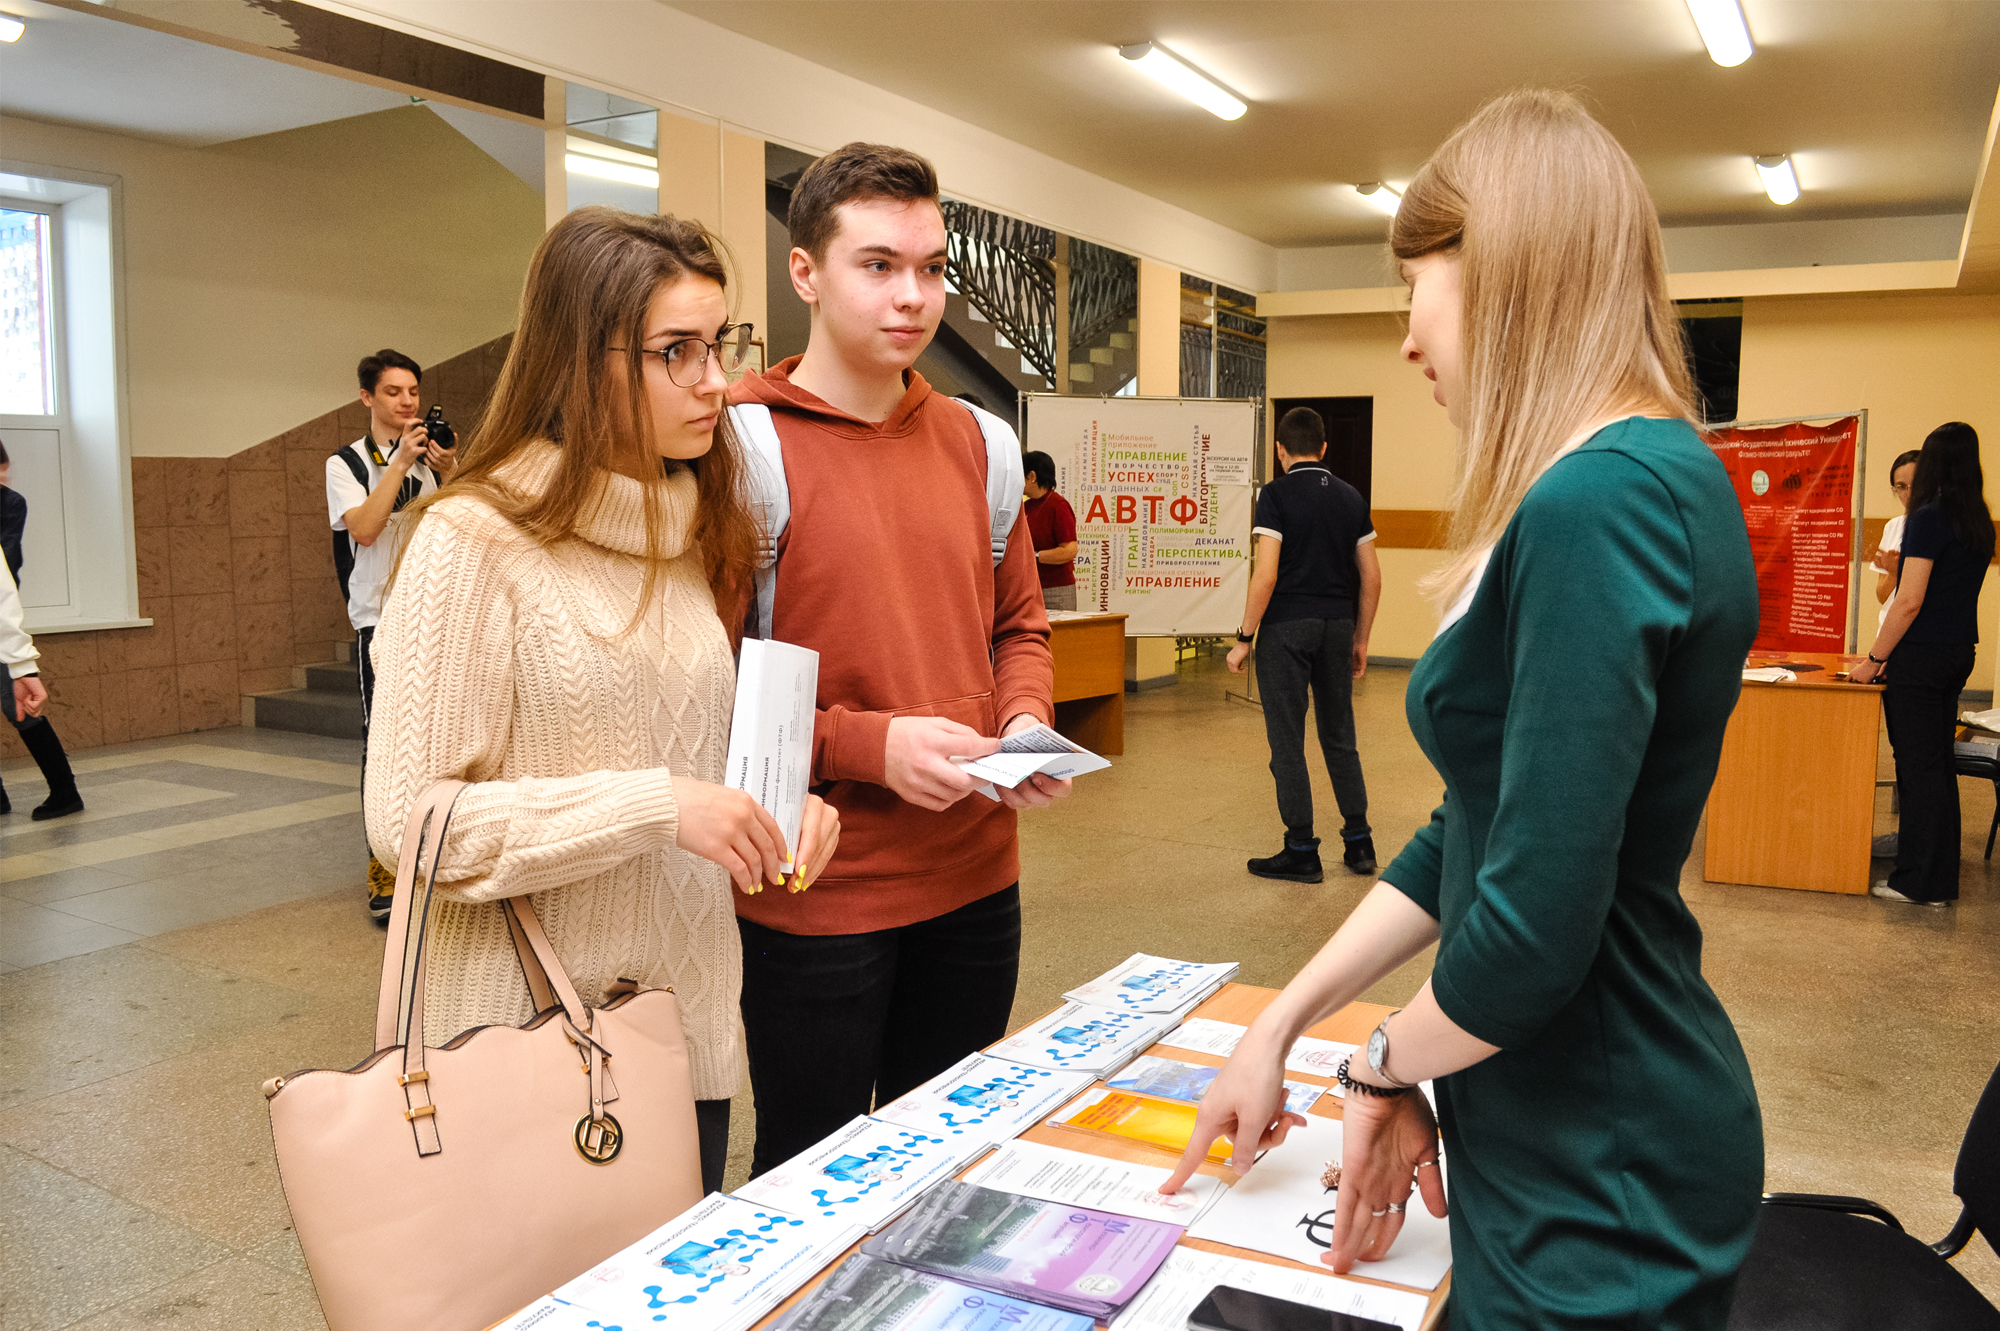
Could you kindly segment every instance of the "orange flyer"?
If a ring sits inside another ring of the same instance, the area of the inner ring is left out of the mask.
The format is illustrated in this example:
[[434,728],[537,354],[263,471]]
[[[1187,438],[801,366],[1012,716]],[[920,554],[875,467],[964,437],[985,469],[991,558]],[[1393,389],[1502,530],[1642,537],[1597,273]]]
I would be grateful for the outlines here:
[[[1195,1126],[1198,1109],[1195,1105],[1112,1091],[1066,1118],[1051,1120],[1055,1125],[1140,1141],[1179,1154],[1186,1150]],[[1229,1160],[1233,1148],[1227,1138],[1219,1138],[1206,1157],[1218,1163]]]

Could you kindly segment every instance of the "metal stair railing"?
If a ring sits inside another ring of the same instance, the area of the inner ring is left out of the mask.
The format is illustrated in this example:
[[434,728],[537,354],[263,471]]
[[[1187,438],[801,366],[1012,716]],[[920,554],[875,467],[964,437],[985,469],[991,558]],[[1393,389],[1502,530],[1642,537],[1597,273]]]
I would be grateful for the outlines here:
[[1070,291],[1070,343],[1078,349],[1093,346],[1107,332],[1124,331],[1125,323],[1136,316],[1138,299],[1137,261],[1129,255],[1079,239],[1071,239],[1069,247]]
[[980,313],[986,316],[1045,379],[1056,382],[1056,349],[1055,231],[947,198],[940,201],[948,234],[947,273],[952,283]]

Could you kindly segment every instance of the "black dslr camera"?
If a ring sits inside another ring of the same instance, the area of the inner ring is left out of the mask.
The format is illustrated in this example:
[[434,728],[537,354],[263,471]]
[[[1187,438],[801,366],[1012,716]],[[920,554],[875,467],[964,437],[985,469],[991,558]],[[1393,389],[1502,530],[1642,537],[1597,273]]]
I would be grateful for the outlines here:
[[444,418],[441,406],[434,405],[429,410],[422,423],[429,440],[442,448],[450,449],[455,447],[456,437],[454,429]]

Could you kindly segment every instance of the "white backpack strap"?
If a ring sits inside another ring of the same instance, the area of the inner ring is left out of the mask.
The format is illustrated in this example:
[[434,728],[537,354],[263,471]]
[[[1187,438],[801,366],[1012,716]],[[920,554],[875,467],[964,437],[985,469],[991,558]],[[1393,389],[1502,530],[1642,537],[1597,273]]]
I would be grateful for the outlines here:
[[996,569],[1000,566],[1023,501],[1024,473],[1021,448],[1014,429],[997,415],[961,401],[978,422],[985,441],[988,461],[986,486],[989,509],[992,563]]
[[746,459],[746,478],[752,512],[759,519],[761,541],[753,578],[756,607],[756,621],[751,633],[762,640],[771,638],[778,542],[789,524],[790,504],[782,448],[769,407],[759,404],[741,404],[728,408],[737,438],[743,442]]

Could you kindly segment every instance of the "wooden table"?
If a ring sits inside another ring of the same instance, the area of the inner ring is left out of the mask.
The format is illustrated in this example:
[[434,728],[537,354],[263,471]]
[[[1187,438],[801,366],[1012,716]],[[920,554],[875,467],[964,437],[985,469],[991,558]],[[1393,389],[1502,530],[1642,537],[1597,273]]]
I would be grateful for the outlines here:
[[1868,891],[1882,686],[1853,684],[1835,675],[1860,658],[1826,654],[1798,654],[1771,660],[1821,666],[1789,683],[1745,682],[1727,730],[1717,775],[1708,801],[1704,877],[1712,881],[1852,894]]
[[1101,755],[1121,755],[1124,751],[1125,613],[1108,613],[1051,620],[1051,648],[1054,659],[1055,728],[1068,738]]
[[[1020,1134],[1020,1139],[1113,1159],[1168,1168],[1176,1163],[1180,1155],[1142,1143],[1037,1125]],[[1247,1026],[1277,995],[1277,990],[1231,983],[1198,1007],[1190,1015]],[[1393,1008],[1356,1002],[1306,1031],[1308,1035],[1360,1046]],[[1179,1243],[1190,1248],[1331,1275],[1330,1267],[1295,1263],[1272,1255],[1184,1236]],[[1449,1272],[1434,1291],[1388,1284],[1351,1272],[1343,1278],[1424,1294],[1431,1305],[1422,1325],[1425,1331],[1438,1327],[1451,1284]],[[836,1258],[752,1329],[761,1331],[818,1285],[827,1273],[860,1247],[859,1242]],[[1170,1038],[1147,1050],[1184,1061],[1221,1067],[1224,1058],[1172,1047]],[[1330,1094],[1323,1097],[1307,1112],[1340,1119],[1342,1100]],[[1286,1070],[1286,1078],[1331,1086],[1332,1079]],[[1206,1162],[1199,1171],[1217,1177],[1234,1178],[1223,1165]]]

